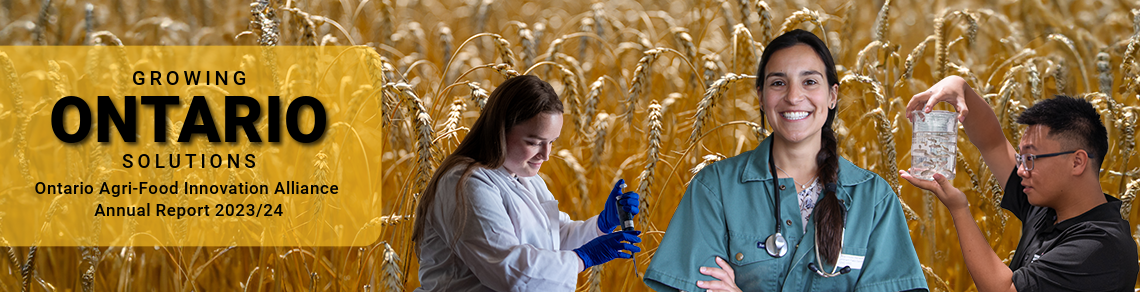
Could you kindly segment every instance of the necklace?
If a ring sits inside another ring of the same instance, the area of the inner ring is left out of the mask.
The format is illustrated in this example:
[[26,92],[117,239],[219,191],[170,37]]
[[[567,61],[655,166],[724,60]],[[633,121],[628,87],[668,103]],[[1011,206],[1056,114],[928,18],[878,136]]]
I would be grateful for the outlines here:
[[793,180],[794,183],[800,186],[799,190],[803,190],[809,188],[807,187],[813,184],[814,184],[818,177],[819,176],[813,176],[811,181],[805,184],[801,184],[796,181],[795,178],[785,171],[778,166],[775,166],[775,168],[782,172],[786,175]]

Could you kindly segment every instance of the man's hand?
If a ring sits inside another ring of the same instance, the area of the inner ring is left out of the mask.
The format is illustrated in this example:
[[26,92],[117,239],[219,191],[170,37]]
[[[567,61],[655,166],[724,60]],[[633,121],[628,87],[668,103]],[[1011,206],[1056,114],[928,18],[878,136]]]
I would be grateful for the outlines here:
[[958,122],[965,123],[966,117],[969,112],[966,99],[968,91],[972,93],[972,89],[967,84],[965,80],[958,76],[950,76],[940,81],[929,89],[913,96],[910,100],[905,111],[907,119],[912,119],[912,111],[920,110],[924,113],[929,113],[938,102],[946,102],[954,106],[958,114]]
[[908,172],[904,170],[899,170],[900,176],[917,187],[934,193],[949,211],[954,211],[969,207],[969,203],[964,193],[952,185],[952,182],[948,181],[946,177],[937,173],[933,175],[935,181],[930,181],[919,179],[914,177]]

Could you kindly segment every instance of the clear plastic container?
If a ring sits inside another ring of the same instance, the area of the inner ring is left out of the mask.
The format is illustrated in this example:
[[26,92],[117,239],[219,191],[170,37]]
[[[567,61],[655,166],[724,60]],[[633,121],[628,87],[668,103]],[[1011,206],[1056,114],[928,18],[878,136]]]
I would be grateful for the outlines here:
[[957,149],[957,113],[943,110],[936,110],[926,114],[921,111],[913,111],[912,119],[913,131],[911,150],[911,167],[909,171],[912,176],[925,180],[933,180],[933,174],[940,173],[948,179],[954,178],[955,172]]

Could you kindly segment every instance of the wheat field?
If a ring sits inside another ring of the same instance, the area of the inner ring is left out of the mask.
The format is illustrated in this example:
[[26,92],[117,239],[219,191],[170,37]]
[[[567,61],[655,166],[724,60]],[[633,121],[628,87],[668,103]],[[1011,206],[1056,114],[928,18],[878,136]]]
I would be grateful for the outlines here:
[[[579,276],[579,291],[648,291],[641,278],[691,177],[705,165],[753,149],[768,132],[762,128],[754,89],[756,65],[765,43],[782,32],[802,27],[824,38],[835,57],[841,81],[836,125],[841,156],[880,175],[896,189],[904,205],[912,237],[932,291],[976,291],[965,267],[950,218],[934,196],[899,180],[897,170],[909,167],[910,124],[903,111],[908,99],[948,75],[961,75],[991,104],[1015,146],[1021,130],[1012,118],[1036,101],[1059,93],[1082,97],[1096,104],[1109,130],[1110,148],[1100,177],[1104,191],[1125,201],[1121,214],[1137,228],[1140,217],[1131,203],[1140,189],[1140,161],[1136,153],[1140,79],[1140,2],[1123,0],[937,1],[749,1],[538,1],[452,0],[228,1],[104,1],[0,0],[0,45],[366,46],[375,53],[363,63],[376,77],[372,84],[349,90],[360,103],[340,105],[355,113],[353,106],[379,109],[352,122],[355,128],[383,129],[384,137],[366,137],[359,142],[381,161],[381,215],[367,222],[383,229],[375,244],[358,247],[281,246],[277,247],[2,247],[8,258],[0,261],[0,291],[400,291],[418,287],[416,256],[409,241],[415,198],[438,162],[454,148],[478,115],[490,91],[510,75],[534,74],[553,84],[567,107],[562,135],[541,172],[564,211],[581,220],[599,213],[611,183],[622,177],[644,198],[637,228],[646,232],[636,261],[620,260],[587,270]],[[956,185],[970,196],[977,221],[1000,258],[1010,259],[1018,241],[1020,223],[998,207],[1002,190],[964,134],[959,134]],[[33,109],[31,101],[0,99],[0,124],[4,130],[0,144],[22,150],[21,112]],[[344,173],[338,156],[299,157],[309,165],[298,171]],[[33,179],[21,151],[0,174]],[[0,83],[36,78],[6,69]],[[284,172],[283,168],[264,167],[260,172]],[[336,181],[337,174],[318,178]]]

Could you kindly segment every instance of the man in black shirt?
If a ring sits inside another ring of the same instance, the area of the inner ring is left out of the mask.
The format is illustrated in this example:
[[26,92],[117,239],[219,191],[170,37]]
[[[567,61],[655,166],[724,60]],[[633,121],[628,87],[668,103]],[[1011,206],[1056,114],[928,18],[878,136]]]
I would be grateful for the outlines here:
[[1103,193],[1099,180],[1099,172],[1108,148],[1107,133],[1094,107],[1085,100],[1062,96],[1038,102],[1017,117],[1017,123],[1028,125],[1019,144],[1019,154],[1005,138],[996,116],[986,102],[960,77],[951,76],[912,98],[906,110],[929,110],[937,103],[945,101],[955,106],[970,141],[979,149],[986,164],[1005,188],[1001,206],[1014,214],[1023,224],[1021,240],[1007,268],[990,246],[971,215],[967,198],[944,177],[936,174],[934,182],[917,179],[902,170],[900,175],[916,186],[934,192],[950,212],[957,230],[968,269],[979,291],[1133,291],[1139,270],[1136,244],[1131,237],[1129,223],[1120,216],[1121,201]]

